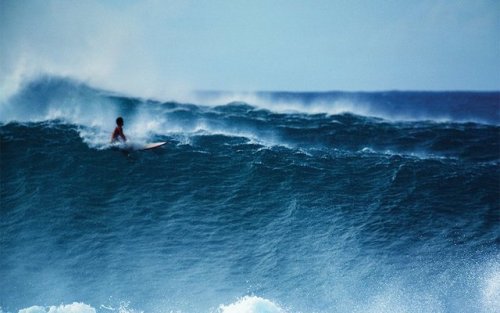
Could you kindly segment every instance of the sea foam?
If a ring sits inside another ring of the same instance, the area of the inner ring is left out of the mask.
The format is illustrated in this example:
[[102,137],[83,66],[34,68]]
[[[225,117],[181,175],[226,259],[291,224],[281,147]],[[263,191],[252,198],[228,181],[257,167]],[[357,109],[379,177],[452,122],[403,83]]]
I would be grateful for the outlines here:
[[227,305],[220,305],[218,313],[285,313],[287,312],[278,306],[278,305],[267,299],[256,296],[245,296],[234,303]]
[[[122,303],[118,308],[103,306],[101,306],[102,311],[95,308],[88,304],[80,302],[76,302],[69,304],[63,304],[56,306],[49,306],[45,307],[36,305],[19,310],[18,313],[88,313],[107,312],[130,313],[134,313],[143,312],[130,308],[129,303]],[[222,304],[214,313],[288,313],[286,311],[276,304],[269,300],[258,296],[246,296],[239,299],[235,302],[227,305]],[[167,312],[180,312],[178,311],[167,310]],[[0,308],[0,313],[5,313],[1,310]]]
[[19,313],[96,313],[96,309],[87,304],[83,303],[74,302],[74,303],[66,305],[62,304],[58,306],[51,306],[47,307],[37,306],[33,306],[19,310]]

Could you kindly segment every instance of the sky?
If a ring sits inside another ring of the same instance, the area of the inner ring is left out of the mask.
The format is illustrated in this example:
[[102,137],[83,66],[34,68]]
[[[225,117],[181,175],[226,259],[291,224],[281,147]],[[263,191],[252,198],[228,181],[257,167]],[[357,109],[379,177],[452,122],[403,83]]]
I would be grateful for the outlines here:
[[404,90],[500,90],[500,0],[474,0],[453,1],[437,0],[408,1],[272,0],[196,0],[140,0],[84,0],[0,0],[0,92],[7,92],[28,78],[42,74],[70,77],[100,87],[135,94],[165,96],[189,90],[260,91],[325,91],[334,90],[357,91]]

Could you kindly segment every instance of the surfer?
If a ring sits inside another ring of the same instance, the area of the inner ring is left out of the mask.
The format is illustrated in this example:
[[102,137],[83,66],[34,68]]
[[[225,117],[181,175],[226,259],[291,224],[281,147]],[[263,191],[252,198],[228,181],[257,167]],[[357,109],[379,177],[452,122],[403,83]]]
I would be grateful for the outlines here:
[[112,135],[111,141],[112,143],[117,141],[120,140],[124,142],[127,140],[126,137],[123,132],[123,128],[124,122],[122,117],[118,117],[116,120],[116,123],[117,125]]

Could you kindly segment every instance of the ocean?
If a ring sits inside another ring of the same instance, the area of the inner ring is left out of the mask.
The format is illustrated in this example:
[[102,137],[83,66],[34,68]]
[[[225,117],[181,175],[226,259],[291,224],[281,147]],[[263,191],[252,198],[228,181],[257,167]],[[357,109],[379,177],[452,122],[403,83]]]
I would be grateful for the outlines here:
[[[67,78],[44,76],[24,83],[18,91],[0,103],[0,313],[89,313],[100,312],[195,313],[452,312],[500,312],[500,92],[270,92],[242,93],[199,91],[190,100],[166,101],[113,92]],[[121,150],[108,144],[118,116],[125,118],[124,132],[133,144],[166,141],[167,145],[148,151]]]

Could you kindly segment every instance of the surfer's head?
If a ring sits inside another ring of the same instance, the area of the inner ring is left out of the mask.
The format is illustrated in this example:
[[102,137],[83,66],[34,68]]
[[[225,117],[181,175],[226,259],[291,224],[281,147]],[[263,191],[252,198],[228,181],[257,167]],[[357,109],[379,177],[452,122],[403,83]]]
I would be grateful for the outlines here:
[[119,126],[123,126],[124,122],[122,117],[118,117],[116,120],[116,124]]

